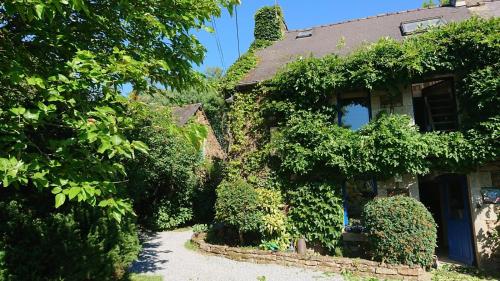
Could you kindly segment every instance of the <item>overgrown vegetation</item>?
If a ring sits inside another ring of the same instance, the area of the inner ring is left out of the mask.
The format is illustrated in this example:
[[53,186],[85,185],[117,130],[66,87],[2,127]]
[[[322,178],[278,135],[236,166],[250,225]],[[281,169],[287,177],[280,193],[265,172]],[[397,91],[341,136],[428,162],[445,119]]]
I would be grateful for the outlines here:
[[143,142],[126,137],[136,124],[129,114],[128,103],[119,90],[123,84],[130,84],[138,95],[156,91],[158,85],[177,90],[200,84],[200,76],[192,68],[192,64],[201,64],[205,50],[197,39],[190,34],[191,30],[205,28],[205,22],[220,14],[223,7],[230,10],[237,1],[227,0],[182,1],[109,1],[56,0],[52,1],[3,1],[0,7],[0,110],[0,235],[0,276],[10,280],[107,280],[120,278],[137,253],[138,245],[131,199],[128,195],[124,162],[133,161],[137,153],[145,155],[147,148]]
[[413,198],[405,196],[394,196],[396,197],[377,198],[366,204],[363,213],[363,219],[364,225],[367,229],[368,236],[371,248],[371,254],[375,259],[390,263],[414,265],[419,265],[425,267],[430,267],[433,260],[434,251],[436,247],[437,231],[437,227],[431,214],[422,203]]
[[341,190],[337,185],[329,183],[320,183],[310,183],[299,186],[294,190],[288,191],[289,201],[291,208],[288,217],[292,226],[292,232],[295,237],[302,237],[306,238],[309,247],[313,248],[322,253],[341,255],[339,244],[342,231],[343,214]]
[[[302,225],[312,244],[318,243],[332,254],[339,244],[342,228],[342,205],[339,188],[346,180],[380,180],[403,174],[424,175],[434,170],[462,173],[498,157],[500,153],[500,125],[497,105],[499,80],[496,65],[500,58],[500,20],[473,18],[460,23],[452,23],[406,39],[401,43],[387,38],[365,46],[345,57],[332,55],[321,58],[305,58],[294,61],[281,70],[275,77],[256,86],[250,91],[238,93],[234,86],[255,63],[243,68],[238,63],[233,66],[240,72],[229,79],[229,92],[236,93],[229,114],[229,121],[231,137],[227,178],[241,177],[256,188],[279,190],[290,208],[288,215],[290,225]],[[374,117],[371,122],[355,132],[338,125],[338,109],[334,102],[336,94],[354,91],[384,91],[394,98],[401,94],[403,87],[437,74],[454,74],[462,121],[458,132],[446,133],[420,133],[409,117],[388,112]],[[315,220],[313,209],[293,218],[294,205],[301,200],[312,202],[332,201],[335,205],[320,210],[325,212],[322,217],[330,216],[330,220]],[[428,243],[424,257],[389,260],[392,262],[414,263],[428,265],[429,251],[433,252],[432,243]],[[318,181],[327,181],[334,193],[329,198],[323,198],[324,192],[310,192]],[[308,187],[293,201],[296,186]],[[315,223],[305,223],[309,215]],[[388,261],[388,257],[381,255],[376,257]]]
[[126,162],[126,171],[129,177],[128,191],[134,202],[134,207],[141,223],[151,229],[160,230],[171,229],[184,224],[193,219],[193,205],[194,197],[202,182],[202,159],[200,151],[201,144],[206,135],[206,127],[193,122],[183,127],[179,127],[174,124],[169,108],[157,105],[132,102],[130,108],[136,124],[135,129],[129,133],[129,137],[135,139],[143,141],[149,148],[148,153],[139,153],[135,159]]
[[22,197],[11,193],[5,196],[0,204],[0,230],[4,253],[2,266],[3,272],[1,280],[85,280],[91,279],[108,280],[119,279],[123,277],[129,265],[136,257],[140,248],[134,221],[128,218],[118,225],[115,220],[106,216],[102,210],[85,207],[66,206],[58,213],[47,213],[52,207],[52,202],[29,196]]
[[255,17],[255,21],[254,36],[255,40],[261,40],[274,41],[279,40],[283,37],[284,33],[285,27],[284,19],[282,10],[280,6],[267,6],[261,8],[256,12]]

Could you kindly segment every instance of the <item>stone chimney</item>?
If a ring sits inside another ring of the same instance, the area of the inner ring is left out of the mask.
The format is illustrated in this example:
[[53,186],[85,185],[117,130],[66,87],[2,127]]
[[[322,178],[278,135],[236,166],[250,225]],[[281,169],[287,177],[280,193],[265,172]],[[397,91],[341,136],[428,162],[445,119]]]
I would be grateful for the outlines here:
[[280,6],[266,6],[261,8],[256,12],[255,17],[255,21],[254,36],[256,40],[276,41],[282,38],[287,28],[284,18],[282,10]]

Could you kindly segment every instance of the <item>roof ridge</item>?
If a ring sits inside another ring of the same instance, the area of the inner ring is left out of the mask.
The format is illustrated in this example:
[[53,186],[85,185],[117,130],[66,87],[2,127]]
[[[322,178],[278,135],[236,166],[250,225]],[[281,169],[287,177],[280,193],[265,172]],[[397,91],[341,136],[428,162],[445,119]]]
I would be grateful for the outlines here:
[[437,7],[419,8],[407,10],[404,10],[396,12],[391,12],[379,14],[378,15],[359,18],[354,19],[350,19],[334,23],[320,25],[303,28],[299,29],[287,30],[286,33],[297,32],[299,32],[313,29],[333,26],[347,23],[354,22],[376,18],[377,18],[394,15],[425,10],[428,10],[442,8],[458,8],[460,7],[446,6],[435,6]]

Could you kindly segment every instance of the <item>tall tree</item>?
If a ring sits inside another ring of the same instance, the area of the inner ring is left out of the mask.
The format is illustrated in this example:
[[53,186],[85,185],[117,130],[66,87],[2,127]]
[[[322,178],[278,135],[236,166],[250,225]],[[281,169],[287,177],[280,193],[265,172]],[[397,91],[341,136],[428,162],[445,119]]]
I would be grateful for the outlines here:
[[117,198],[124,170],[120,162],[121,158],[134,156],[134,151],[147,149],[142,143],[125,139],[122,131],[132,125],[132,120],[125,117],[124,101],[119,92],[120,85],[131,83],[137,93],[149,91],[159,84],[175,89],[182,89],[198,81],[198,75],[190,65],[202,63],[205,50],[198,40],[189,32],[194,29],[206,28],[205,22],[221,13],[221,7],[231,10],[238,0],[144,0],[140,1],[118,0],[32,0],[26,1],[6,0],[0,6],[0,192],[30,192],[51,193],[55,195],[55,207],[59,207],[69,201],[85,202],[91,205],[103,207],[118,221],[130,210],[129,204]]

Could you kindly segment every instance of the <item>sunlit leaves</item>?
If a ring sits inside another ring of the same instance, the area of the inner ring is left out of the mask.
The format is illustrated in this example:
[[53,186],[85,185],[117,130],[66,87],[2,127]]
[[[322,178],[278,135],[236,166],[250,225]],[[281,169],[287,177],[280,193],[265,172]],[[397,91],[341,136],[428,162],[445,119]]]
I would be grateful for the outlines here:
[[329,176],[343,179],[356,178],[360,179],[373,177],[381,179],[385,179],[398,174],[425,174],[434,169],[444,169],[457,171],[489,159],[494,160],[499,151],[498,146],[490,145],[498,142],[499,130],[495,126],[485,127],[482,131],[472,130],[463,133],[455,132],[446,134],[442,133],[420,133],[415,125],[411,124],[410,117],[405,115],[384,115],[377,118],[356,132],[338,126],[329,122],[327,116],[306,112],[300,112],[291,116],[285,128],[276,136],[271,145],[276,151],[275,157],[279,158],[281,170],[300,175],[310,175],[326,170]]

